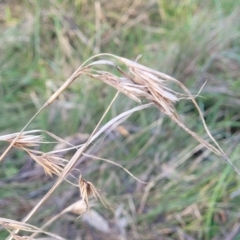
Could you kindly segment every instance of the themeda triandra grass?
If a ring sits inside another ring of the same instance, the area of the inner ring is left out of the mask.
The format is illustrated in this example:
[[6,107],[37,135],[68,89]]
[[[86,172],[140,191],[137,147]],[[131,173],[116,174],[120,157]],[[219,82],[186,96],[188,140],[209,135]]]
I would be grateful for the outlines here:
[[[239,174],[239,171],[231,162],[222,149],[211,134],[206,124],[202,113],[194,97],[188,89],[180,81],[165,74],[135,62],[128,59],[109,54],[100,54],[93,57],[102,56],[109,56],[119,61],[128,71],[122,70],[118,64],[113,61],[105,60],[101,60],[90,63],[83,68],[83,72],[78,74],[85,74],[93,78],[98,79],[112,86],[129,97],[139,102],[141,98],[149,100],[155,104],[159,109],[167,115],[183,129],[210,150],[216,154],[222,157],[231,164]],[[205,130],[210,138],[216,146],[216,147],[204,140],[197,134],[189,129],[181,120],[173,104],[182,99],[190,99],[198,111]],[[117,69],[121,76],[93,68],[102,65],[109,65]],[[177,85],[182,89],[184,93],[180,93],[173,90],[166,85],[169,83],[173,83]]]
[[44,233],[44,234],[52,237],[55,239],[63,240],[65,239],[61,237],[55,234],[54,234],[44,231],[41,229],[32,225],[9,219],[5,218],[0,218],[0,225],[6,229],[10,234],[11,238],[13,238],[17,240],[29,240],[34,238],[27,236],[19,236],[12,231],[17,230],[17,231],[21,230],[27,232],[36,234],[40,233]]
[[42,144],[47,144],[51,142],[45,142],[43,137],[40,133],[44,132],[59,141],[61,139],[60,138],[51,133],[46,131],[36,130],[31,130],[33,131],[28,131],[22,132],[20,136],[15,142],[14,141],[16,137],[20,134],[18,133],[11,134],[0,136],[0,141],[10,142],[10,143],[14,142],[14,145],[13,143],[13,147],[17,148],[24,151],[44,169],[45,173],[51,176],[54,175],[60,175],[67,161],[67,160],[53,153],[45,153],[41,151],[33,149],[31,148],[35,147],[39,147]]
[[[121,92],[130,98],[140,103],[142,98],[149,101],[153,104],[188,133],[207,148],[219,156],[221,156],[232,165],[237,173],[240,171],[234,166],[213,137],[207,127],[202,113],[193,95],[181,82],[165,74],[125,58],[109,54],[99,54],[90,58],[77,69],[72,75],[45,103],[33,117],[25,126],[19,134],[16,134],[14,139],[11,139],[9,146],[0,158],[1,161],[12,146],[18,147],[21,142],[24,131],[29,124],[42,110],[53,102],[74,80],[80,76],[87,76],[104,82],[118,90],[117,93],[90,136],[86,143],[82,145],[65,165],[60,162],[50,155],[32,156],[35,161],[39,162],[39,158],[46,160],[52,163],[54,167],[47,166],[48,170],[44,170],[49,174],[57,174],[59,177],[55,184],[43,198],[23,220],[23,222],[28,221],[31,217],[43,203],[61,183],[71,171],[74,165],[79,159],[92,141],[101,134],[106,127],[112,125],[117,119],[111,120],[102,128],[98,132],[98,129],[103,119],[117,97],[119,92]],[[183,99],[190,99],[198,110],[201,119],[204,127],[209,137],[213,141],[214,145],[209,143],[187,127],[181,120],[174,106],[175,103]],[[81,177],[80,180],[80,189],[82,197],[86,203],[88,209],[88,195],[93,194],[96,198],[100,198],[93,184],[88,182]],[[177,92],[171,89],[168,85],[170,83],[175,84],[183,90],[183,93]],[[118,74],[100,69],[105,66],[111,66]],[[95,58],[104,57],[112,58],[114,60],[101,60],[91,61]],[[140,110],[148,106],[147,105],[134,109]],[[126,116],[134,111],[130,110],[126,112]],[[29,144],[27,140],[24,144]],[[33,141],[37,139],[33,138]]]

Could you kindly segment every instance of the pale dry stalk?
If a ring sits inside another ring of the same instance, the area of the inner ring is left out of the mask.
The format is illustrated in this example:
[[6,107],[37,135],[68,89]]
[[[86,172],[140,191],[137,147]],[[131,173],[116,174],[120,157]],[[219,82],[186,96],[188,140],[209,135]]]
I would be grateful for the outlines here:
[[[41,227],[42,231],[44,229],[58,219],[63,215],[66,213],[71,212],[75,214],[80,216],[86,212],[87,212],[88,208],[88,207],[85,200],[81,199],[80,200],[72,204],[50,219],[45,223]],[[33,233],[30,237],[34,237],[39,233],[35,232],[37,233]]]
[[[202,144],[216,154],[223,157],[228,163],[232,165],[237,173],[240,174],[239,170],[235,167],[213,137],[208,129],[200,109],[191,92],[179,81],[165,74],[142,65],[133,61],[114,55],[105,53],[96,55],[90,58],[79,67],[73,74],[46,102],[24,127],[1,156],[0,161],[1,161],[9,150],[17,141],[20,137],[22,133],[30,123],[41,111],[55,100],[75,79],[81,75],[85,75],[105,82],[136,101],[141,102],[141,99],[147,99],[156,105],[161,111],[167,115],[182,128]],[[184,123],[182,123],[173,105],[178,101],[183,98],[191,100],[197,109],[206,131],[208,135],[214,143],[216,147],[209,143],[187,127]],[[97,130],[102,120],[117,97],[117,94],[103,115],[87,142],[78,150],[67,164],[61,173],[58,180],[44,197],[24,219],[23,222],[27,221],[68,175],[76,162],[97,134]],[[112,67],[119,72],[120,76],[106,71],[99,70],[99,67],[106,65]],[[184,92],[184,94],[173,90],[166,85],[171,82],[174,83],[180,87]],[[121,64],[114,63],[116,61],[103,60],[95,61],[88,64],[92,59],[103,56],[112,58]],[[128,70],[125,71],[118,65],[123,65]]]
[[[61,237],[55,234],[54,234],[44,231],[41,229],[29,224],[20,222],[13,220],[5,218],[0,218],[0,225],[1,225],[10,232],[12,238],[13,236],[16,240],[16,238],[21,239],[20,236],[19,236],[14,233],[11,232],[14,230],[18,230],[16,231],[22,230],[27,232],[36,233],[43,233],[47,235],[55,238],[56,239],[63,240],[65,239]],[[24,237],[21,238],[24,239]],[[27,239],[26,236],[25,239]]]

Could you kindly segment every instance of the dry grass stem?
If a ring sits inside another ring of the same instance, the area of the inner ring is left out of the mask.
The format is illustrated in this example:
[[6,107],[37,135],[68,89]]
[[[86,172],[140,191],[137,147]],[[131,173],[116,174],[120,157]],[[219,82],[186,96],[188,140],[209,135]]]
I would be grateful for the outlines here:
[[12,237],[15,237],[13,238],[17,239],[16,236],[19,237],[21,236],[18,236],[14,233],[10,232],[14,230],[20,231],[18,230],[20,230],[28,232],[37,233],[43,233],[49,236],[53,237],[57,239],[63,240],[65,239],[61,237],[55,234],[54,234],[44,231],[41,229],[29,224],[24,223],[9,219],[4,218],[0,218],[0,225],[1,225],[11,233]]
[[141,183],[146,184],[148,183],[143,181],[142,181],[136,177],[129,171],[121,165],[111,160],[95,156],[83,153],[84,156],[97,160],[105,161],[106,162],[112,164],[121,168],[126,172],[133,178]]
[[[41,226],[41,229],[44,229],[55,221],[59,218],[66,213],[71,212],[75,214],[80,216],[86,212],[87,212],[88,208],[88,207],[85,200],[81,199],[80,200],[72,204],[68,207],[63,210],[59,213],[46,222],[45,224]],[[31,235],[31,237],[35,237],[38,233],[36,232]]]
[[[111,127],[115,128],[116,127],[124,120],[128,117],[135,112],[140,111],[142,110],[150,107],[154,105],[151,103],[147,103],[149,104],[141,105],[129,110],[122,113],[112,119],[99,129],[91,138],[89,143],[93,142],[94,140],[107,130],[111,129]],[[61,181],[57,181],[55,185],[49,191],[44,197],[32,210],[25,218],[23,221],[28,221],[28,220],[42,204],[55,189],[56,186],[61,183],[62,179],[59,180]],[[79,152],[83,147],[85,145],[81,145],[81,149],[80,147]],[[73,157],[70,161],[74,158],[74,162],[77,159],[79,159]],[[53,151],[56,153],[59,151]]]
[[[104,82],[118,90],[117,93],[101,118],[85,144],[82,145],[66,165],[58,158],[50,154],[46,155],[42,154],[38,155],[28,150],[32,158],[44,167],[45,172],[50,175],[55,174],[59,176],[58,180],[43,198],[22,221],[26,223],[30,218],[66,177],[70,172],[75,164],[83,154],[86,149],[89,145],[95,139],[105,130],[133,112],[150,106],[153,104],[188,133],[207,148],[219,156],[221,156],[231,164],[239,175],[239,170],[235,167],[211,134],[206,124],[202,113],[194,97],[188,89],[179,81],[165,74],[125,58],[110,54],[105,53],[96,55],[90,58],[79,67],[66,81],[45,103],[17,135],[13,136],[8,147],[0,157],[0,162],[12,146],[25,148],[31,145],[30,141],[32,138],[34,144],[38,144],[42,139],[31,136],[24,140],[22,136],[26,128],[37,115],[46,107],[50,104],[77,78],[84,75]],[[204,127],[208,135],[216,146],[214,146],[203,139],[196,133],[189,129],[181,120],[174,106],[177,101],[184,98],[191,100],[198,111]],[[142,98],[152,102],[149,105],[141,106],[137,109],[128,111],[112,120],[98,131],[99,126],[117,97],[120,91],[130,98],[140,103]],[[88,198],[91,195],[102,200],[98,192],[92,183],[87,181],[81,177],[79,181],[80,189],[82,197],[88,206]],[[167,84],[174,83],[183,90],[183,93],[177,92],[171,89]],[[118,73],[118,75],[104,70],[98,70],[104,66],[113,67]],[[109,57],[114,60],[100,60],[94,61],[92,60],[99,57]]]
[[[103,119],[106,115],[112,105],[116,99],[118,95],[119,91],[115,96],[112,101],[109,105],[105,112],[102,116],[86,143],[82,145],[82,147],[76,151],[76,152],[74,155],[65,167],[61,173],[57,181],[56,182],[53,186],[41,200],[34,207],[29,213],[22,221],[23,222],[24,222],[28,221],[31,217],[53,192],[65,179],[66,177],[72,169],[74,165],[79,158],[82,154],[83,152],[88,146],[91,142],[94,135]],[[32,119],[41,111],[41,108],[34,116]],[[61,92],[63,91],[62,87],[58,90]],[[14,141],[18,141],[17,140],[19,136],[17,136]],[[13,239],[11,238],[13,237],[9,236],[8,240]],[[17,229],[14,233],[16,234],[18,231]],[[26,127],[29,123],[23,128],[25,129]],[[4,153],[8,151],[9,147]],[[49,101],[54,98],[53,96]],[[11,147],[11,146],[12,145],[8,146]]]
[[24,236],[19,236],[15,234],[11,234],[12,237],[16,240],[37,240],[33,238],[32,237]]

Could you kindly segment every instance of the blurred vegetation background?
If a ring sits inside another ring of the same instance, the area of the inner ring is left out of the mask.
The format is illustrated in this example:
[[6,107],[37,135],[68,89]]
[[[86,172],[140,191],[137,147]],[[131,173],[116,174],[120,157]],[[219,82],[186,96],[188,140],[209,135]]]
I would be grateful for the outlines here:
[[[74,71],[81,63],[94,54],[105,52],[116,54],[134,60],[141,53],[140,63],[168,74],[183,82],[196,95],[207,79],[206,84],[197,100],[204,114],[208,126],[216,139],[236,166],[240,169],[240,111],[240,0],[151,0],[147,1],[135,0],[118,1],[56,0],[0,0],[0,7],[0,135],[19,131],[49,97]],[[112,206],[113,211],[106,209],[98,202],[92,209],[101,217],[100,223],[92,224],[96,219],[92,216],[92,222],[71,214],[64,215],[47,229],[69,239],[200,239],[240,239],[240,177],[223,159],[216,157],[154,107],[134,114],[113,131],[107,133],[89,149],[92,154],[113,160],[122,165],[148,184],[140,184],[120,169],[114,166],[88,158],[79,166],[84,177],[98,188],[105,199]],[[94,128],[116,91],[110,87],[96,80],[80,78],[71,85],[67,90],[32,123],[29,129],[45,129],[75,144],[83,143]],[[12,150],[1,163],[0,172],[0,216],[20,221],[51,187],[56,179],[45,176],[43,170],[21,151]],[[39,226],[68,206],[79,199],[79,190],[71,186],[64,182],[51,198],[39,210],[29,223]],[[184,99],[175,106],[188,127],[208,139],[196,110],[190,101]],[[115,103],[104,122],[137,105],[122,94]],[[6,230],[0,229],[0,239],[7,236]],[[42,151],[52,150],[53,146],[46,145]],[[7,144],[0,144],[0,151],[6,148]]]

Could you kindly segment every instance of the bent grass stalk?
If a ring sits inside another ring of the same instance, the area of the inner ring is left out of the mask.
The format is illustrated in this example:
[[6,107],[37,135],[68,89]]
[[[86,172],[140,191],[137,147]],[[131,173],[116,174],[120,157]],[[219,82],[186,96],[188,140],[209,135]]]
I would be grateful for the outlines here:
[[[23,133],[28,126],[39,114],[39,113],[49,105],[77,78],[84,75],[94,79],[100,80],[113,87],[118,91],[85,144],[82,145],[76,152],[64,168],[60,168],[52,169],[53,173],[57,174],[59,177],[51,189],[23,220],[22,222],[27,222],[44,202],[62,182],[70,172],[76,162],[84,153],[90,143],[101,134],[103,128],[96,132],[104,118],[119,94],[121,92],[130,98],[140,103],[142,98],[151,102],[151,104],[147,106],[142,106],[138,109],[133,111],[127,111],[126,115],[154,104],[157,108],[169,117],[173,121],[178,124],[181,128],[193,137],[211,151],[217,155],[223,157],[234,169],[239,175],[240,172],[233,164],[211,134],[206,124],[202,113],[193,95],[191,93],[183,84],[176,79],[170,76],[125,58],[106,53],[102,53],[94,56],[85,61],[64,83],[45,103],[14,138],[8,147],[1,156],[0,161],[4,158],[12,146],[16,146],[18,141],[20,141]],[[213,145],[202,138],[196,133],[189,129],[181,120],[174,106],[175,103],[182,99],[190,99],[196,108],[207,134],[214,144]],[[120,76],[104,70],[98,70],[103,66],[109,66],[114,68],[120,75]],[[166,85],[169,83],[173,83],[182,89],[184,93],[174,91]],[[115,59],[113,60],[100,60],[92,61],[94,58],[105,57]],[[110,126],[118,120],[115,117],[114,121],[110,121],[105,126]],[[127,71],[121,68],[122,65]],[[8,239],[12,239],[11,235]]]

